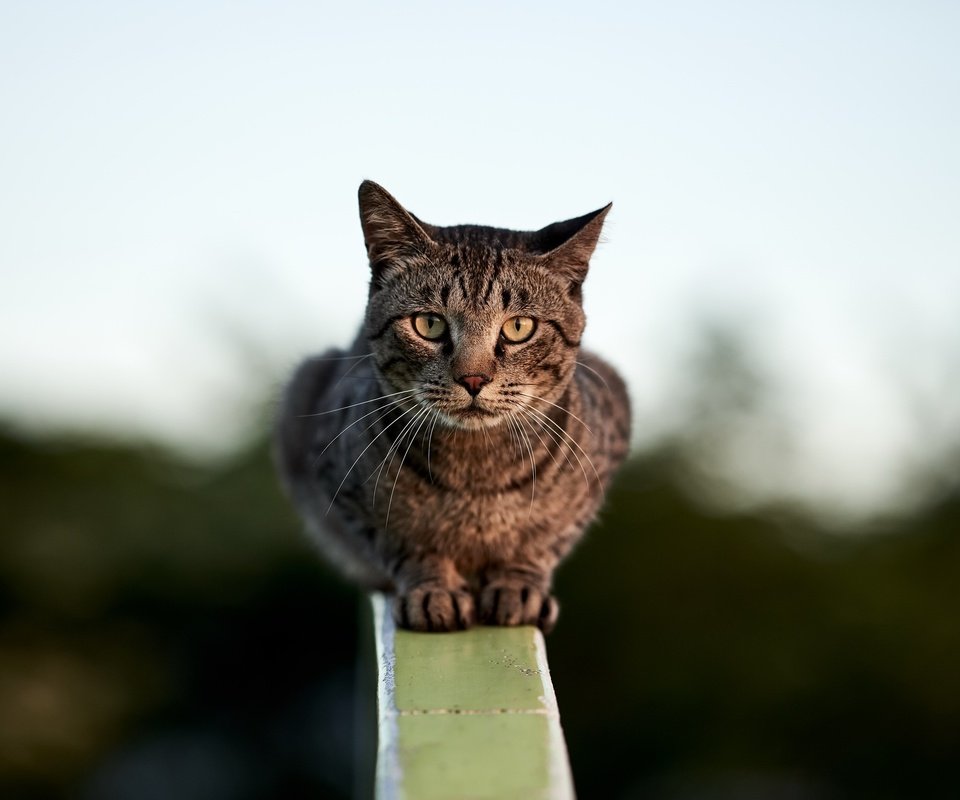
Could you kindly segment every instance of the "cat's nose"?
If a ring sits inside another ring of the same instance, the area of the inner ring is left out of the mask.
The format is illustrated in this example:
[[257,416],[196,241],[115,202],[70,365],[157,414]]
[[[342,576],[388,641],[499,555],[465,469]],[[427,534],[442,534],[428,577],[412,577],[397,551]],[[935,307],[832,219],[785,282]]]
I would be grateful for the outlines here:
[[490,382],[490,377],[482,374],[473,374],[461,376],[457,378],[457,382],[464,386],[470,395],[474,397],[478,395],[483,386]]

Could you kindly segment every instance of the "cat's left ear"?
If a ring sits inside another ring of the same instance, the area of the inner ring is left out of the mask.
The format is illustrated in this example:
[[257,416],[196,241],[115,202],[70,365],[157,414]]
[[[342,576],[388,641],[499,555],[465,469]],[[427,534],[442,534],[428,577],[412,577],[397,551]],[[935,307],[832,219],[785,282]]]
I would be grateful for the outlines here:
[[586,276],[590,260],[599,240],[605,218],[612,206],[612,202],[600,209],[580,217],[552,224],[536,232],[534,238],[538,249],[542,254],[541,259],[546,262],[552,271],[565,277],[577,288],[582,283]]

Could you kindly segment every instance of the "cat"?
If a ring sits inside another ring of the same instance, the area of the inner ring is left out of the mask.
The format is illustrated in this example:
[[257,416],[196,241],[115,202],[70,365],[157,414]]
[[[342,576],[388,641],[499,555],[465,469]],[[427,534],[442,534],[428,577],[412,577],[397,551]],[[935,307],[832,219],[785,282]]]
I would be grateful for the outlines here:
[[452,631],[480,623],[499,625],[533,624],[549,632],[557,620],[558,604],[550,592],[552,574],[598,512],[611,477],[628,452],[631,410],[624,382],[610,365],[579,347],[585,322],[581,289],[609,207],[529,233],[474,225],[443,227],[428,224],[406,210],[380,185],[364,180],[359,189],[360,217],[371,273],[365,322],[349,351],[332,350],[301,363],[282,395],[275,433],[275,457],[284,486],[324,554],[364,588],[393,592],[392,611],[398,626],[419,631]]

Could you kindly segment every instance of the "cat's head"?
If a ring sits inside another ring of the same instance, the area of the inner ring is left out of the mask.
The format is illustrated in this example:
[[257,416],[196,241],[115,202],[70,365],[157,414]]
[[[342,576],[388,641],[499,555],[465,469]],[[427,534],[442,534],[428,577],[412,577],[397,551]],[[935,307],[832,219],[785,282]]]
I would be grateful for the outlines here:
[[437,227],[419,220],[376,183],[365,181],[359,189],[360,215],[372,274],[365,330],[386,393],[416,390],[412,396],[450,425],[471,429],[497,424],[530,408],[559,401],[573,373],[585,320],[580,291],[609,207],[528,233],[472,225]]

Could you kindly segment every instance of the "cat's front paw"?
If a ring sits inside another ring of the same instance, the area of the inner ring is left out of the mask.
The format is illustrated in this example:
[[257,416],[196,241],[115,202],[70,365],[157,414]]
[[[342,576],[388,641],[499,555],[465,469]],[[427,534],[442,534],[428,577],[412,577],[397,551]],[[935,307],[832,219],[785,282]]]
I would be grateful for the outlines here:
[[467,590],[451,590],[434,586],[421,586],[396,596],[393,606],[394,619],[400,627],[417,631],[444,632],[467,629],[474,624],[475,616],[473,598]]
[[559,613],[559,606],[555,599],[546,591],[518,580],[500,580],[488,584],[482,589],[480,597],[480,618],[485,624],[506,626],[527,625],[536,625],[547,633],[553,629]]

